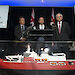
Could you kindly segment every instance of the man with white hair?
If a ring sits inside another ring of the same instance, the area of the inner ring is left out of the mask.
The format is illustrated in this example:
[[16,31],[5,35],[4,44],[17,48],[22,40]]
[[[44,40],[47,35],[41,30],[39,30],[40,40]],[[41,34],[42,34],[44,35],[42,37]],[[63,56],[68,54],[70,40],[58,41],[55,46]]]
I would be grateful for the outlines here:
[[[57,13],[56,16],[56,21],[54,25],[51,21],[52,28],[54,29],[54,40],[63,41],[71,40],[70,39],[70,32],[71,34],[69,24],[65,21],[63,19],[63,15],[61,13]],[[66,43],[63,44],[62,42],[60,43],[56,43],[52,42],[52,49],[50,49],[54,52],[65,52],[67,55],[67,53],[69,49],[68,44]]]
[[54,37],[55,40],[59,40],[61,41],[64,40],[62,41],[66,40],[70,40],[69,36],[70,38],[70,28],[68,23],[64,21],[63,20],[63,15],[61,13],[57,13],[56,16],[56,21],[55,26],[56,26],[55,30]]

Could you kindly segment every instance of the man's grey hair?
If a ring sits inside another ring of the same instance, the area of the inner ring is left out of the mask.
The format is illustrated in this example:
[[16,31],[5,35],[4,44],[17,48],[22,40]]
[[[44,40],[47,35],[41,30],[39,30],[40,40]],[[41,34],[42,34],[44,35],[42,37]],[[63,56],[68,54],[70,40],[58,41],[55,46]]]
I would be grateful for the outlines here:
[[60,14],[63,18],[63,15],[61,13],[57,13],[56,16],[56,18],[58,14]]

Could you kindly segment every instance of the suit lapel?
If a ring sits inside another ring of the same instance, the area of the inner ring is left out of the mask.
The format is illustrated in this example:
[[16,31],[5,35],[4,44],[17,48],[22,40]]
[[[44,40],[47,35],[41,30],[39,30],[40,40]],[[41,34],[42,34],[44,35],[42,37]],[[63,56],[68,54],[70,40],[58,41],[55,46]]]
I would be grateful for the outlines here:
[[62,34],[63,28],[63,20],[62,23],[61,32]]
[[[62,22],[61,32],[60,35],[62,33],[63,29],[63,20]],[[59,29],[58,28],[57,22],[56,21],[56,25],[58,33],[59,33]]]
[[19,29],[21,33],[21,26],[19,24]]
[[59,35],[59,32],[57,22],[55,24],[56,26],[57,32]]

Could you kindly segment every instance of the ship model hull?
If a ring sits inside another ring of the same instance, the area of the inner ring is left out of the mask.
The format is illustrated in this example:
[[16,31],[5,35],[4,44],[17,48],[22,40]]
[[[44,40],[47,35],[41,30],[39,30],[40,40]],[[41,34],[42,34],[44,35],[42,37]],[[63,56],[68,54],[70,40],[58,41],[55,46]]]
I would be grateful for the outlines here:
[[45,74],[49,75],[51,74],[52,75],[67,75],[65,74],[71,75],[69,74],[74,75],[75,75],[75,61],[47,61],[46,59],[41,61],[39,59],[34,61],[32,58],[24,58],[24,61],[22,62],[11,62],[3,61],[3,59],[0,59],[0,69],[1,75],[11,75],[9,74],[13,75],[17,75],[15,74],[20,75],[47,75]]

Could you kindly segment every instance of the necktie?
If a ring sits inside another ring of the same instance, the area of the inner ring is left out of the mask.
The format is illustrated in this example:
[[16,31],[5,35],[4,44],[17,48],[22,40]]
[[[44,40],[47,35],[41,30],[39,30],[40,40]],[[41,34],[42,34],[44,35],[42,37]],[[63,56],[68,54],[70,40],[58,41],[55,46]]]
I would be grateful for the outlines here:
[[61,31],[60,24],[60,20],[59,22],[59,35]]
[[42,23],[40,26],[40,29],[44,29],[44,25]]
[[41,29],[43,29],[43,25],[41,25]]
[[21,31],[22,29],[22,38],[23,36],[23,25]]
[[22,32],[23,30],[23,25],[22,27]]

